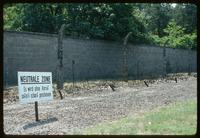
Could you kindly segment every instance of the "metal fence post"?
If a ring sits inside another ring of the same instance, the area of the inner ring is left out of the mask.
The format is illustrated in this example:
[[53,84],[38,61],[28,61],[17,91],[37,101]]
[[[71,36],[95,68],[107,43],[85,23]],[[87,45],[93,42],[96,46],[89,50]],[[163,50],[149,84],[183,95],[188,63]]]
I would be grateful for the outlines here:
[[190,56],[190,50],[192,49],[189,49],[188,52],[188,75],[191,75],[191,64],[190,61],[191,63]]
[[137,61],[137,79],[139,79],[139,61]]
[[74,66],[75,62],[76,61],[72,60],[72,73],[73,85],[73,91],[74,89]]

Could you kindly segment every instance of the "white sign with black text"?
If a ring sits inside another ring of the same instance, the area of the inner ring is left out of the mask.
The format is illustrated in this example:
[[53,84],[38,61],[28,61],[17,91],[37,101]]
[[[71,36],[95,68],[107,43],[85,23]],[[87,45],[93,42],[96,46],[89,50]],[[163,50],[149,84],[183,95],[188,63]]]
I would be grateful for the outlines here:
[[21,103],[31,103],[37,101],[44,101],[51,100],[53,99],[52,86],[52,73],[50,72],[18,72],[18,85],[19,95],[19,99]]

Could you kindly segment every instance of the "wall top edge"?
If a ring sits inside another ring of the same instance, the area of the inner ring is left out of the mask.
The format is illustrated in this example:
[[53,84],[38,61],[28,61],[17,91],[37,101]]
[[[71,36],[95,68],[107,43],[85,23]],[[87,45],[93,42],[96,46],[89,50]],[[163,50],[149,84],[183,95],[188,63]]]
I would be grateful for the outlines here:
[[[35,32],[21,31],[7,30],[2,31],[5,33],[21,34],[23,34],[36,35],[45,36],[54,37],[58,37],[58,34],[54,34],[46,33]],[[96,41],[102,42],[115,43],[121,43],[117,41],[107,40],[93,39],[75,38],[77,37],[65,36],[66,35],[62,36],[65,38],[63,39],[69,39],[78,40],[93,41],[91,40]]]
[[55,34],[43,33],[38,32],[34,32],[22,31],[15,31],[11,30],[7,30],[3,32],[6,33],[10,33],[23,34],[37,35],[46,36],[56,37],[59,35]]
[[[53,37],[58,37],[58,34],[53,34],[45,33],[35,32],[21,31],[7,30],[2,31],[5,33],[21,34],[36,35],[44,36]],[[64,39],[82,40],[85,41],[96,41],[101,42],[114,43],[123,45],[123,43],[119,41],[104,40],[94,39],[90,39],[76,38],[68,36],[64,36]],[[134,44],[128,43],[128,46],[135,47],[133,46],[142,47],[152,47],[159,48],[163,49],[163,47],[155,45],[148,44],[150,45],[144,44]],[[166,47],[166,49],[177,50],[189,51],[187,50],[189,49],[174,48]],[[189,50],[191,51],[195,51],[196,53],[196,50]]]

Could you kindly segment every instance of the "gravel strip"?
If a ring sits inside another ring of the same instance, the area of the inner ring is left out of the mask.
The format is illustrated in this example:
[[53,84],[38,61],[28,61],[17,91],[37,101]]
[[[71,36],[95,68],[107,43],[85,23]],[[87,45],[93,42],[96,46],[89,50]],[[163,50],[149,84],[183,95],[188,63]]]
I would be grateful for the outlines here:
[[102,122],[115,120],[126,116],[148,111],[158,107],[164,106],[174,102],[188,99],[197,98],[197,81],[196,77],[191,76],[184,80],[178,80],[178,84],[174,81],[165,81],[157,83],[151,83],[148,88],[145,85],[136,87],[117,87],[115,92],[110,89],[103,90],[100,92],[85,92],[89,94],[85,94],[77,96],[69,95],[62,100],[56,99],[44,103],[40,102],[38,103],[39,116],[40,122],[35,122],[35,115],[34,104],[20,104],[17,100],[17,102],[8,103],[4,103],[3,107],[4,121],[4,131],[6,134],[23,135],[54,135],[73,134],[82,129],[96,124]]

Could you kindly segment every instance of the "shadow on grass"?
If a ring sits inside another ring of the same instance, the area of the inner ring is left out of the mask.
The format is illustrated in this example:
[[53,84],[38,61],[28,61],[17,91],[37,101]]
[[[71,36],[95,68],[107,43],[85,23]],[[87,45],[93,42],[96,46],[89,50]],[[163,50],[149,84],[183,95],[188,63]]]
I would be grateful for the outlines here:
[[58,121],[58,119],[54,117],[46,119],[43,120],[40,120],[36,122],[30,123],[24,126],[23,127],[24,130],[26,130],[26,129],[38,126],[50,123],[57,121]]

